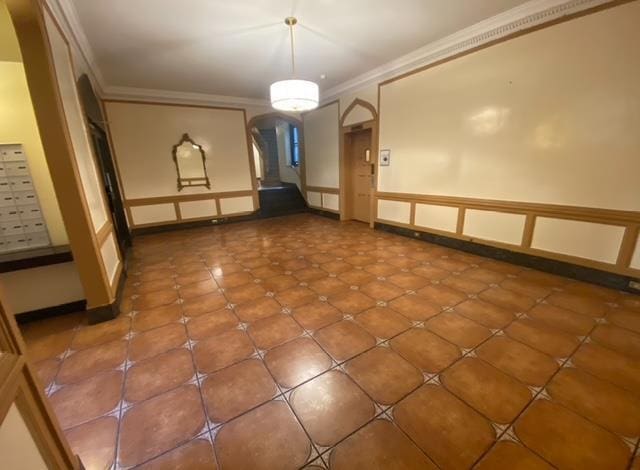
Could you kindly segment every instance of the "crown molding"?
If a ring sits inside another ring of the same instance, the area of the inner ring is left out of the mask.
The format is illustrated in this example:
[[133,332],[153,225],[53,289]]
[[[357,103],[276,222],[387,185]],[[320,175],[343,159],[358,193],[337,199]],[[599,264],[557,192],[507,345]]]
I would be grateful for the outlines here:
[[133,100],[153,102],[159,102],[202,105],[225,106],[243,108],[248,106],[263,107],[267,107],[272,108],[270,102],[266,100],[222,95],[152,89],[144,88],[111,86],[107,86],[104,90],[102,98],[106,100]]
[[[573,14],[611,2],[615,0],[532,0],[521,5],[494,16],[420,48],[322,92],[322,103],[326,103],[346,94],[354,93],[363,88],[374,85],[402,74],[492,42],[508,36],[519,31],[524,30]],[[270,103],[266,100],[220,95],[118,86],[111,86],[106,83],[79,20],[72,0],[46,0],[56,14],[60,16],[89,67],[99,88],[100,95],[106,99],[113,99],[170,102],[244,107],[249,106],[270,107]]]
[[354,93],[363,88],[374,85],[402,74],[428,65],[513,34],[560,18],[569,15],[612,2],[614,0],[533,0],[482,21],[439,40],[435,41],[372,70],[346,81],[323,92],[322,103],[337,99],[341,95]]

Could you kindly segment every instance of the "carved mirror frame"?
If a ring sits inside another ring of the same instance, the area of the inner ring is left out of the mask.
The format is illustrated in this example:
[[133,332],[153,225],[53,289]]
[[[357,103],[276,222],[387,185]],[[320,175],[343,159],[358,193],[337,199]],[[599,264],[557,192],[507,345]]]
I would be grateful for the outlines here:
[[[206,157],[201,145],[192,140],[188,134],[189,133],[184,133],[181,139],[172,149],[173,160],[176,166],[177,176],[177,187],[180,192],[184,187],[204,186],[208,189],[211,189],[210,180],[207,173],[206,164]],[[201,155],[204,176],[195,178],[183,178],[180,173],[180,167],[178,162],[177,153],[179,147],[185,143],[190,143],[193,147],[198,149]]]

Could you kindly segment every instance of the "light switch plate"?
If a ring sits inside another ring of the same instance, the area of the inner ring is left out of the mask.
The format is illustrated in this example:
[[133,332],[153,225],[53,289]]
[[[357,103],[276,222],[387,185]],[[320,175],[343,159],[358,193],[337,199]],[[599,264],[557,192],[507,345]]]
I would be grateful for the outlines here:
[[382,149],[384,150],[380,150],[380,158],[379,165],[382,166],[389,166],[390,164],[391,151],[388,149]]

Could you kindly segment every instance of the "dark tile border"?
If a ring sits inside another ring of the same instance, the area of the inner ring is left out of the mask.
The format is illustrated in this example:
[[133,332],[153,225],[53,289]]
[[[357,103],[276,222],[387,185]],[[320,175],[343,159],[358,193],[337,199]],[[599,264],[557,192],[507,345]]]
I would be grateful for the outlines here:
[[86,300],[79,300],[59,305],[21,313],[14,315],[18,324],[25,324],[31,322],[72,313],[85,311],[86,307]]
[[335,220],[339,221],[340,219],[340,214],[332,212],[314,208],[308,208],[308,212]]
[[638,280],[631,277],[573,264],[532,255],[521,253],[468,241],[391,225],[376,222],[374,228],[407,237],[421,240],[482,256],[570,278],[640,295],[640,291],[629,287],[629,282]]
[[3,273],[40,267],[51,265],[64,263],[73,261],[73,257],[69,246],[64,244],[64,246],[41,248],[4,254],[0,256],[0,273]]
[[134,228],[130,230],[133,237],[138,236],[168,232],[172,231],[208,227],[213,227],[225,224],[232,223],[255,220],[259,220],[260,218],[259,210],[251,214],[241,216],[220,218],[213,218],[199,221],[175,223],[150,227]]

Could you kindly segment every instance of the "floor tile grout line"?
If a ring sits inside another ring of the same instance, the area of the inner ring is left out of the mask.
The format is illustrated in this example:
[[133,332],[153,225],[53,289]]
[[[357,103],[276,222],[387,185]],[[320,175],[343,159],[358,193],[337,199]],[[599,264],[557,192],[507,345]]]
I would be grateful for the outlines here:
[[131,335],[133,328],[133,318],[130,318],[129,325],[129,330],[127,334],[127,342],[125,354],[125,370],[123,371],[122,382],[118,407],[118,412],[116,434],[116,440],[114,448],[114,460],[112,464],[114,468],[119,468],[120,448],[120,436],[122,424],[124,418],[123,407],[128,369],[129,353],[130,345],[132,340]]

